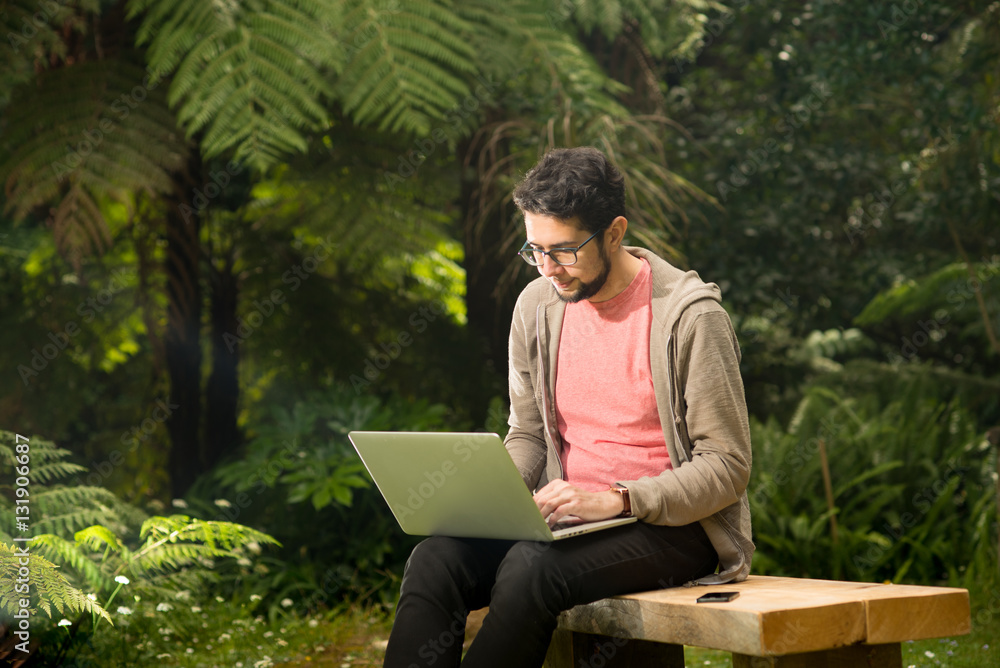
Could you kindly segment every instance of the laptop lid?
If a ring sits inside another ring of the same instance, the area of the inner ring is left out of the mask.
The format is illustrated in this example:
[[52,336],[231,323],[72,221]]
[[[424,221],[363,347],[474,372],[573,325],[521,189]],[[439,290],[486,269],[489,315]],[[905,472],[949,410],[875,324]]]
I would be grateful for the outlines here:
[[590,531],[635,521],[635,518],[622,518],[582,524],[553,532],[546,523],[498,435],[494,433],[390,432],[371,432],[351,431],[349,438],[403,531],[413,535],[440,535],[517,540],[550,541]]

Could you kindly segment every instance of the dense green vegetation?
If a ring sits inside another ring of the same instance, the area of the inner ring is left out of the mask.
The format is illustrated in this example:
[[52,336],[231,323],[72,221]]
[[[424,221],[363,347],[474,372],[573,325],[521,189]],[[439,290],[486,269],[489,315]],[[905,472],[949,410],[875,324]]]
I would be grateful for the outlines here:
[[[82,666],[111,655],[122,665],[203,665],[221,651],[228,661],[303,660],[320,631],[340,638],[340,617],[383,631],[412,538],[401,535],[345,438],[355,428],[504,431],[506,414],[506,339],[513,299],[532,271],[513,256],[523,231],[508,194],[520,174],[551,146],[595,145],[610,153],[628,175],[632,238],[721,286],[741,342],[755,453],[752,493],[759,573],[965,586],[974,589],[974,634],[952,658],[928,644],[912,651],[913,664],[976,665],[998,624],[997,456],[1000,439],[1000,207],[1000,3],[980,1],[525,0],[500,4],[468,0],[262,0],[219,4],[190,0],[0,0],[0,365],[6,381],[0,390],[0,583],[15,574],[18,443],[29,440],[33,568],[45,576],[33,598],[32,663]],[[189,654],[176,640],[200,635]],[[17,607],[0,591],[5,616]]]

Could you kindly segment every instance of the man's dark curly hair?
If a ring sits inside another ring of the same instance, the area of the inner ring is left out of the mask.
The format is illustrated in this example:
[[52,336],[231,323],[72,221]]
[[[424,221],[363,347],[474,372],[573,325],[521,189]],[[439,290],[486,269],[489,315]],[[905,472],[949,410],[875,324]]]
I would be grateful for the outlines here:
[[516,205],[522,212],[551,216],[564,221],[578,216],[586,232],[593,233],[607,229],[616,217],[625,215],[625,184],[623,175],[598,149],[588,147],[554,149],[548,152],[514,189],[513,198]]

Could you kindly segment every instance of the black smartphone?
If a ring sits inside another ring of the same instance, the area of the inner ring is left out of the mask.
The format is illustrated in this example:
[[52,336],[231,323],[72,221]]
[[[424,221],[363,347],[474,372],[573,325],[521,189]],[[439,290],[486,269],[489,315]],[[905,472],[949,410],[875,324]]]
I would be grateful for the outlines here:
[[739,596],[739,592],[735,591],[726,591],[722,592],[714,592],[703,595],[696,599],[696,603],[728,602],[734,600]]

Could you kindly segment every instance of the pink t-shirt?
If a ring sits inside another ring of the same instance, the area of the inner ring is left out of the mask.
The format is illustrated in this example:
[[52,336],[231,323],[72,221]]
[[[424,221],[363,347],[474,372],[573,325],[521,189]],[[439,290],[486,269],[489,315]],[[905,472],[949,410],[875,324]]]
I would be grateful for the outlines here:
[[652,382],[649,352],[652,283],[650,265],[643,259],[643,267],[626,289],[610,300],[598,303],[586,301],[566,305],[557,360],[555,402],[558,427],[563,443],[562,460],[565,480],[589,491],[605,490],[613,482],[657,475],[671,466],[658,413]]

